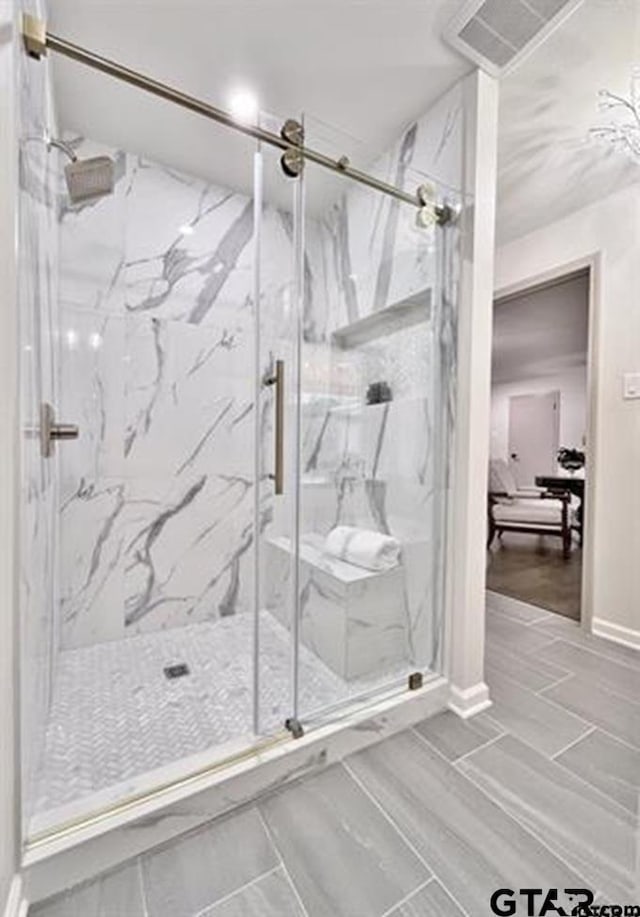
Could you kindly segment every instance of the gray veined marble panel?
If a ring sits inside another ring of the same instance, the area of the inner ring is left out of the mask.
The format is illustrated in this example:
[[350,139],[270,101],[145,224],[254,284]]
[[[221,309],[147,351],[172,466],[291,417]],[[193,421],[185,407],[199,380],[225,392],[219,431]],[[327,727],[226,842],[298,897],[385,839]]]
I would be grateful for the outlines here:
[[589,883],[590,889],[603,891],[612,902],[622,903],[633,899],[633,874],[635,862],[635,818],[566,769],[533,750],[513,736],[504,736],[494,743],[477,751],[458,764],[459,768],[470,777],[498,803],[531,830]]
[[556,754],[586,733],[591,727],[590,723],[549,702],[544,696],[537,695],[521,687],[510,679],[494,673],[490,685],[493,704],[490,716],[513,734],[536,749],[549,756]]
[[640,780],[640,752],[597,729],[554,759],[610,797],[633,813],[638,814],[639,810]]
[[449,760],[453,761],[494,739],[504,731],[482,715],[468,720],[464,720],[448,710],[418,724],[414,729]]
[[405,732],[349,758],[348,765],[380,803],[470,917],[487,917],[491,893],[499,887],[563,887],[582,880],[545,846],[414,733]]
[[640,701],[640,669],[636,670],[628,666],[619,664],[609,659],[604,658],[592,651],[559,640],[537,654],[544,660],[560,666],[572,672],[582,674],[588,677],[593,683],[598,684],[612,692],[633,701]]
[[486,628],[487,640],[497,645],[503,645],[517,653],[529,653],[534,652],[549,644],[554,638],[530,626],[524,625],[510,619],[498,612],[487,610],[486,617]]
[[37,905],[29,909],[29,917],[146,917],[142,894],[142,885],[139,865],[135,860],[131,865],[53,899]]
[[608,690],[601,685],[593,682],[588,676],[577,675],[543,692],[543,696],[580,716],[588,717],[590,722],[625,742],[640,749],[640,704],[636,704]]
[[412,895],[397,908],[396,907],[387,917],[464,917],[463,912],[437,879],[432,879],[421,889]]
[[145,894],[149,917],[191,917],[277,866],[279,861],[256,810],[250,809],[233,815],[172,845],[146,855],[142,859]]
[[202,913],[197,917],[259,917],[306,917],[283,868],[280,867],[240,890],[230,897]]
[[304,905],[311,917],[379,917],[429,878],[430,873],[375,805],[341,766],[336,766],[262,803],[261,810]]
[[493,643],[486,646],[485,657],[485,679],[490,685],[494,674],[505,676],[515,681],[522,687],[535,692],[556,683],[571,673],[542,659],[543,650],[533,659],[512,652],[503,646],[496,647]]

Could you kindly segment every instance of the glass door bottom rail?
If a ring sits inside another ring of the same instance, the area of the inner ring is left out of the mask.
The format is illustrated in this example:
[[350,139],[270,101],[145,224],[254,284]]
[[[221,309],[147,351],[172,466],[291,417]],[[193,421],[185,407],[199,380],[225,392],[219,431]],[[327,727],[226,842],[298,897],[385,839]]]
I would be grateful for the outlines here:
[[[53,698],[46,731],[45,744],[36,790],[36,815],[93,794],[108,787],[252,733],[253,713],[253,615],[241,614],[211,622],[147,634],[63,652],[58,661]],[[268,611],[260,614],[261,679],[260,683],[262,732],[278,732],[290,714],[290,634]],[[300,688],[302,709],[311,712],[328,708],[374,689],[380,678],[365,677],[344,681],[308,648],[300,647]],[[387,672],[385,682],[390,681],[394,673]]]

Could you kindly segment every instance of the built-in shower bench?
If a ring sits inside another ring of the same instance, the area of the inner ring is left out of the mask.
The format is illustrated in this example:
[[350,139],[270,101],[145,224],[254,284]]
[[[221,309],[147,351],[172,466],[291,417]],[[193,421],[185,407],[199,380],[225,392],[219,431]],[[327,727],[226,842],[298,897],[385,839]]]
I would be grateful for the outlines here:
[[[371,571],[328,555],[323,551],[324,536],[316,534],[303,535],[300,546],[300,589],[301,601],[300,634],[302,642],[342,678],[348,680],[392,669],[408,659],[408,639],[406,623],[405,574],[402,564],[388,571]],[[288,615],[292,547],[290,538],[279,536],[267,540],[267,567],[270,581],[276,585],[267,602],[268,609],[286,626],[290,626]]]

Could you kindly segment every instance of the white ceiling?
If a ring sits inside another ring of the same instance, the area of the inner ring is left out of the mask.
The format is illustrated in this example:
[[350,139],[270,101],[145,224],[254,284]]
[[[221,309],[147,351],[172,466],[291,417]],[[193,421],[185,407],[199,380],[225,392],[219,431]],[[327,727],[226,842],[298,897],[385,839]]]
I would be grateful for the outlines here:
[[[50,0],[50,28],[62,36],[226,108],[235,87],[255,89],[263,109],[277,114],[271,129],[288,116],[306,112],[309,142],[336,155],[347,153],[354,164],[367,168],[407,125],[472,66],[440,40],[442,29],[463,0],[81,0]],[[625,157],[587,139],[589,127],[598,122],[597,90],[604,87],[627,94],[631,64],[640,62],[640,0],[586,0],[550,37],[501,82],[497,224],[497,244],[518,237],[639,179],[640,167]],[[252,187],[252,142],[212,123],[54,55],[55,96],[61,127],[147,156],[180,170],[247,191]],[[267,194],[282,206],[291,199],[291,186],[277,168],[278,152],[267,151]],[[334,196],[342,180],[316,169],[309,184],[312,206]]]
[[[264,110],[279,114],[278,122],[304,111],[314,117],[307,121],[308,140],[337,154],[347,153],[355,164],[365,167],[396,138],[403,127],[427,108],[452,84],[473,67],[444,43],[439,34],[461,0],[152,0],[50,0],[49,28],[55,33],[227,109],[231,91],[240,86],[255,90]],[[145,154],[161,163],[238,189],[251,189],[253,143],[199,117],[54,55],[55,96],[60,126],[108,144]],[[281,198],[284,181],[275,165],[280,153],[272,152],[267,173],[274,194]]]
[[498,244],[528,233],[635,181],[640,181],[640,166],[625,156],[588,139],[588,130],[602,119],[597,108],[597,91],[603,87],[628,97],[631,66],[640,63],[640,0],[584,0],[583,4],[537,49],[516,70],[501,80],[497,230]]
[[567,280],[497,302],[494,308],[492,367],[492,383],[508,383],[558,374],[567,369],[586,364],[588,336],[588,274],[583,273]]

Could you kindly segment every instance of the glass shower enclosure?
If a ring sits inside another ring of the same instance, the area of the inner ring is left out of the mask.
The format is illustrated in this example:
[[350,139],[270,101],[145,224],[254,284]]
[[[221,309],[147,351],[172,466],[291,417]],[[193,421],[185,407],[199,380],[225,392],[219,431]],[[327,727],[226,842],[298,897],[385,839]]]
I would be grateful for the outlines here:
[[[24,118],[21,200],[21,330],[24,421],[22,527],[23,718],[25,823],[28,838],[38,838],[209,763],[231,760],[267,743],[288,741],[443,671],[443,574],[453,367],[452,315],[455,306],[457,229],[415,219],[418,208],[307,161],[298,178],[284,173],[279,151],[211,124],[212,174],[203,176],[79,132],[70,117],[55,128],[80,160],[109,155],[115,179],[111,193],[72,204],[64,174],[65,150],[31,141],[53,127]],[[412,193],[429,179],[409,166],[411,137],[374,162],[373,172]],[[337,158],[344,152],[344,136],[302,115],[307,139]],[[43,445],[44,404],[78,436]],[[378,535],[391,540],[392,561],[380,564],[375,555]],[[355,562],[347,543],[355,531],[364,541],[364,556]],[[29,675],[34,658],[43,660],[45,674],[37,685]],[[35,261],[46,274],[37,296],[32,285]],[[282,120],[262,115],[262,124],[279,129]]]

